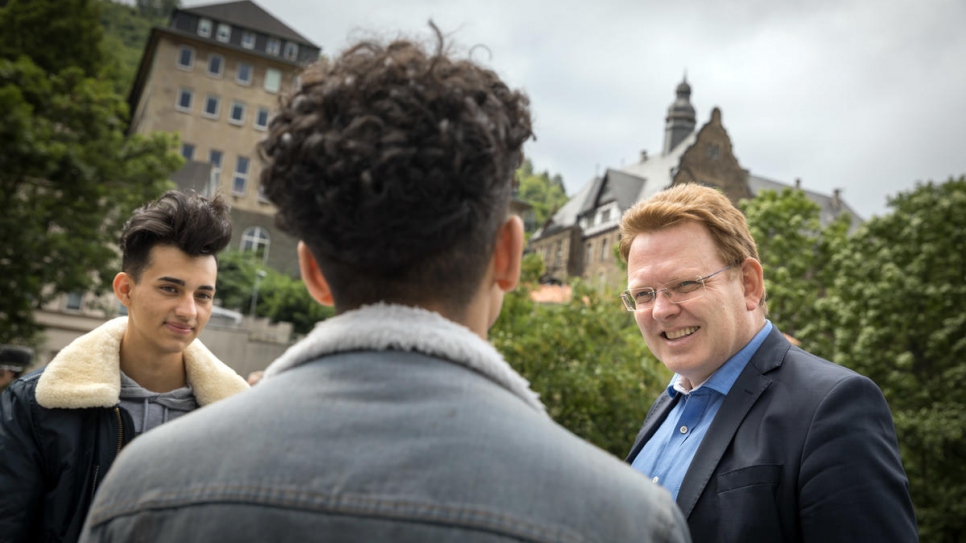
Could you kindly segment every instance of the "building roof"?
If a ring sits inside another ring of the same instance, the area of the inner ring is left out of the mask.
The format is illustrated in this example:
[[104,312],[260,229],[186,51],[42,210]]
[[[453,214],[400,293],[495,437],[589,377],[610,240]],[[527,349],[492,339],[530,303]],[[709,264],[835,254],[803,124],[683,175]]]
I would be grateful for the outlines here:
[[852,229],[856,228],[863,220],[854,209],[849,206],[842,198],[840,194],[827,195],[802,188],[801,187],[755,175],[749,174],[747,179],[749,187],[754,195],[758,195],[761,190],[772,190],[780,193],[785,189],[792,189],[801,190],[811,200],[820,206],[820,220],[823,226],[827,225],[842,213],[849,213],[853,218]]
[[319,48],[316,44],[279,20],[251,0],[238,1],[204,5],[187,8],[180,8],[179,11],[232,24],[283,38],[290,41],[297,42]]

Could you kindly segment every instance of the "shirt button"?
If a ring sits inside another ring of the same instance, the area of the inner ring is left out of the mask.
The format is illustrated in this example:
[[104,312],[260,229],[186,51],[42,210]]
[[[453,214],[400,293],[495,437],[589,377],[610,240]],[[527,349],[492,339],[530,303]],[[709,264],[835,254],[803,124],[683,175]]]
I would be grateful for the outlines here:
[[687,426],[681,426],[679,430],[681,432],[679,433],[685,434],[689,431],[688,430]]
[[659,477],[655,476],[652,480],[653,483],[658,484],[659,482]]

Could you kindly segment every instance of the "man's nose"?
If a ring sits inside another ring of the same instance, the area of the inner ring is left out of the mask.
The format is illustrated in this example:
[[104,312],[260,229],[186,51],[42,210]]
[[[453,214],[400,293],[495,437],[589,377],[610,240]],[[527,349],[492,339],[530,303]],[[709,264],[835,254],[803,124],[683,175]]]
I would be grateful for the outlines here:
[[656,294],[652,308],[652,318],[659,320],[665,319],[676,314],[679,310],[679,304],[672,303],[669,299],[666,291],[661,291]]
[[188,295],[180,298],[176,308],[176,315],[182,318],[193,319],[197,314],[197,306],[193,295]]

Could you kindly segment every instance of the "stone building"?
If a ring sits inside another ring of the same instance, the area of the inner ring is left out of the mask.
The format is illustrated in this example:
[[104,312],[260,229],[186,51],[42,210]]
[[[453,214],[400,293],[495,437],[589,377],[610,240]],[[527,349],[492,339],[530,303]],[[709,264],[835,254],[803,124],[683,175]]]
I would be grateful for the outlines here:
[[255,146],[266,134],[267,126],[281,96],[297,87],[300,70],[320,58],[321,48],[249,0],[175,9],[167,27],[152,28],[129,99],[132,118],[129,131],[133,133],[172,132],[180,134],[182,155],[188,162],[172,178],[179,187],[209,194],[219,192],[227,196],[232,206],[233,231],[230,249],[259,252],[268,267],[297,275],[296,241],[276,229],[273,222],[274,208],[259,191],[260,164]]
[[[610,168],[587,183],[538,230],[531,239],[529,249],[542,257],[546,270],[544,282],[561,283],[572,277],[580,277],[596,286],[618,288],[627,281],[616,252],[621,214],[633,205],[674,184],[693,182],[718,188],[734,202],[751,197],[763,190],[780,190],[793,187],[803,191],[800,181],[789,184],[755,175],[741,166],[733,153],[731,140],[723,124],[720,108],[713,108],[709,121],[697,130],[695,111],[690,101],[691,88],[685,79],[676,88],[676,98],[669,108],[666,119],[664,145],[660,153],[653,156],[643,151],[638,162],[619,168]],[[839,189],[831,196],[805,190],[805,195],[820,205],[822,222],[827,223],[844,211],[858,219],[858,215],[841,199]]]

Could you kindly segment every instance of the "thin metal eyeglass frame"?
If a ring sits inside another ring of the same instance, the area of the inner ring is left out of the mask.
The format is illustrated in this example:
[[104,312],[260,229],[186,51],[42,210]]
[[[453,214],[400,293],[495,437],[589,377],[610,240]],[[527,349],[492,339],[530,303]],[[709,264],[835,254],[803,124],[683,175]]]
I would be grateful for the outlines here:
[[[695,297],[684,300],[676,301],[672,299],[669,293],[669,286],[661,289],[651,289],[654,293],[654,299],[650,304],[639,309],[646,309],[652,306],[657,299],[658,295],[663,293],[668,301],[672,303],[679,304],[699,298],[700,296]],[[637,304],[633,300],[630,289],[621,292],[619,296],[623,305],[627,311],[633,312],[638,310]],[[701,289],[706,288],[705,281],[734,266],[729,265],[703,277],[699,277],[696,281],[701,283]],[[632,301],[635,307],[630,307],[628,300]]]

